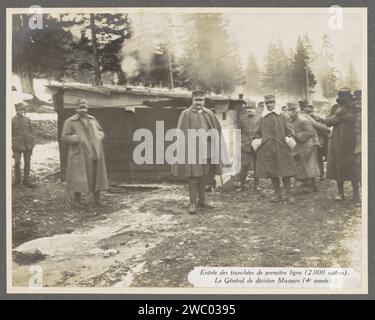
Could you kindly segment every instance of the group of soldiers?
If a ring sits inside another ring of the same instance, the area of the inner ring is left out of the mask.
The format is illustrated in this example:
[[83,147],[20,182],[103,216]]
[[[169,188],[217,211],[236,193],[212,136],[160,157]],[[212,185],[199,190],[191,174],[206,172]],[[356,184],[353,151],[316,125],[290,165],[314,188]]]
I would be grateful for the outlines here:
[[[356,90],[352,93],[349,88],[343,88],[338,91],[337,103],[331,107],[329,115],[325,118],[320,117],[316,114],[314,106],[309,104],[307,100],[302,100],[297,103],[291,102],[283,106],[276,104],[274,95],[266,95],[263,100],[257,104],[253,102],[243,100],[244,112],[239,121],[239,126],[241,130],[241,169],[236,182],[237,191],[243,191],[249,171],[253,171],[254,183],[253,187],[255,192],[260,192],[259,179],[271,179],[274,192],[269,201],[275,202],[286,201],[289,205],[297,202],[292,194],[314,192],[318,191],[316,179],[324,180],[325,178],[335,180],[337,184],[338,194],[333,198],[337,201],[341,201],[345,198],[344,191],[344,181],[351,181],[353,190],[353,201],[360,206],[359,186],[361,179],[361,90]],[[213,207],[213,203],[207,203],[205,197],[206,183],[211,180],[210,174],[221,174],[223,166],[216,164],[211,164],[209,156],[205,164],[176,164],[172,166],[172,174],[188,179],[190,202],[189,213],[194,214],[201,208]],[[190,129],[221,130],[220,125],[212,111],[204,107],[204,91],[194,91],[192,104],[189,108],[183,111],[179,119],[178,128],[184,132]],[[291,178],[301,182],[300,190],[292,193]],[[281,191],[281,180],[285,190],[285,196]],[[324,160],[327,160],[327,170],[325,175]]]
[[[255,111],[255,104],[249,102],[246,106],[247,114],[242,117],[240,122],[243,136],[242,141],[243,145],[242,150],[243,165],[239,177],[239,192],[243,189],[248,170],[251,165],[254,171],[254,191],[259,191],[259,178],[271,178],[274,190],[274,195],[270,201],[279,201],[283,199],[280,189],[280,178],[282,179],[286,193],[285,200],[289,203],[296,203],[290,188],[290,176],[301,182],[300,190],[295,193],[306,193],[318,191],[316,180],[319,176],[321,181],[326,178],[336,180],[339,194],[334,199],[339,201],[344,199],[344,181],[351,180],[353,188],[353,199],[357,204],[359,200],[359,187],[361,171],[361,90],[355,90],[352,94],[350,89],[344,88],[338,91],[337,103],[332,107],[328,116],[323,118],[316,114],[315,107],[306,100],[302,100],[297,103],[288,103],[278,110],[273,95],[265,96],[264,103],[258,103],[258,115]],[[324,171],[324,157],[327,161],[327,168],[326,177]]]
[[[259,179],[271,179],[274,192],[269,201],[276,202],[285,200],[289,204],[296,203],[292,192],[291,181],[292,177],[301,182],[301,192],[314,192],[318,190],[316,178],[336,180],[338,191],[335,200],[340,201],[344,199],[344,181],[351,181],[353,190],[353,202],[360,203],[359,186],[361,178],[361,91],[357,90],[352,93],[350,89],[344,88],[339,90],[337,99],[326,118],[321,118],[316,114],[314,106],[303,100],[296,103],[291,102],[284,106],[277,104],[273,95],[267,95],[258,104],[243,100],[243,113],[239,121],[241,132],[241,168],[236,181],[237,192],[243,191],[249,171],[253,171],[255,192],[260,192]],[[108,188],[108,181],[103,146],[104,133],[97,120],[88,113],[88,102],[80,98],[76,102],[76,114],[66,120],[63,127],[61,137],[62,142],[68,145],[68,154],[66,172],[67,188],[74,193],[72,205],[76,208],[84,208],[81,199],[81,194],[91,192],[96,206],[103,207],[99,192]],[[199,162],[191,163],[187,160],[191,151],[184,142],[177,141],[177,148],[183,148],[186,160],[172,165],[172,175],[186,179],[188,183],[190,203],[189,213],[194,214],[201,208],[212,208],[214,204],[207,202],[205,196],[207,183],[213,177],[222,173],[223,166],[228,163],[221,158],[225,152],[220,152],[219,162],[212,162],[210,149],[204,163]],[[15,164],[15,184],[21,184],[20,158],[24,155],[24,175],[23,184],[27,187],[33,187],[29,180],[30,172],[30,160],[34,144],[30,119],[25,116],[25,104],[21,103],[15,105],[17,114],[12,120],[12,145]],[[197,90],[192,93],[192,105],[181,113],[177,128],[187,136],[190,129],[216,130],[221,135],[221,126],[213,111],[205,107],[205,91]],[[209,136],[204,146],[209,150],[214,143]],[[327,161],[327,170],[324,176],[324,157]],[[281,191],[281,180],[285,190],[285,196]]]

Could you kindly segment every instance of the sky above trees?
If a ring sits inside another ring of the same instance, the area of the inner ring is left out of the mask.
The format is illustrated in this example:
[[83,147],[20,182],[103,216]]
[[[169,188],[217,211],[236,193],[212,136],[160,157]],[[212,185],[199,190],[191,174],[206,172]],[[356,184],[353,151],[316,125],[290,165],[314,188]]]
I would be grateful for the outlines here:
[[[314,10],[309,12],[298,10],[292,13],[284,9],[268,9],[262,8],[254,12],[246,12],[240,11],[223,14],[227,22],[228,35],[238,44],[239,58],[245,70],[247,66],[249,55],[253,55],[258,64],[263,67],[268,50],[271,43],[276,44],[281,43],[286,53],[294,50],[299,37],[308,36],[314,51],[319,55],[323,46],[323,36],[327,35],[330,40],[332,59],[334,67],[340,71],[342,77],[346,77],[350,64],[360,80],[362,72],[362,54],[365,50],[363,41],[362,26],[364,22],[360,13],[350,12],[344,9],[343,14],[343,28],[339,30],[332,30],[329,26],[329,20],[333,15],[326,9],[321,11]],[[161,30],[165,16],[158,13],[130,13],[129,16],[132,20],[135,34],[140,33],[151,26],[156,34]],[[184,16],[188,13],[170,14],[173,25],[173,34],[169,35],[173,38],[174,51],[177,57],[183,55],[185,49],[181,40],[186,28]],[[320,67],[318,59],[311,62],[311,69],[317,73]]]
[[[237,9],[223,12],[206,8],[202,13],[195,11],[186,12],[172,9],[161,12],[138,11],[121,9],[121,13],[74,13],[60,13],[46,14],[43,30],[30,30],[27,26],[27,16],[13,16],[13,70],[24,78],[34,78],[43,77],[99,84],[101,76],[106,77],[111,83],[120,85],[131,84],[162,87],[202,88],[210,92],[231,94],[247,88],[249,93],[269,91],[307,97],[312,93],[322,94],[326,98],[334,96],[338,87],[349,83],[354,87],[361,86],[362,53],[366,50],[362,32],[365,20],[362,13],[344,11],[342,29],[332,31],[328,24],[333,15],[324,9],[309,12],[298,10],[292,13],[290,9],[269,9],[259,8],[252,12]],[[97,80],[92,81],[93,74]]]
[[343,30],[330,30],[328,23],[330,15],[327,9],[327,13],[278,13],[274,12],[264,13],[233,13],[227,14],[229,31],[236,39],[239,44],[240,52],[242,61],[246,61],[250,53],[254,54],[255,58],[261,63],[268,49],[269,43],[282,43],[286,52],[291,48],[294,48],[299,36],[307,35],[311,41],[313,47],[318,53],[322,45],[322,38],[325,33],[330,37],[332,47],[333,59],[340,70],[346,70],[351,61],[359,77],[361,73],[363,45],[362,40],[362,22],[361,15],[357,13],[344,13],[343,18]]

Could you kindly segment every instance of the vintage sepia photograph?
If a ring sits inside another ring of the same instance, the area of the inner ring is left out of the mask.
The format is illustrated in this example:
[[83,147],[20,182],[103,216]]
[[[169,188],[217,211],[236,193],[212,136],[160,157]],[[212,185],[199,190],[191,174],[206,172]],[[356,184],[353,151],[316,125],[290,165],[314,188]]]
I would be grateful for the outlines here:
[[7,183],[7,290],[11,293],[188,293],[199,294],[306,293],[315,294],[367,293],[367,9],[335,6],[315,8],[48,8],[33,6],[29,8],[7,8],[7,15],[6,175]]

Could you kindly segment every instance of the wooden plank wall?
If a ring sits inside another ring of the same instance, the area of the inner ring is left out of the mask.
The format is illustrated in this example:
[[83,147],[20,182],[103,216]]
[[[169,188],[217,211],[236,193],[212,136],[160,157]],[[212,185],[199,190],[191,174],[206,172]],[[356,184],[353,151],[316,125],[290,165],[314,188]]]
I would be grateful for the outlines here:
[[[100,101],[96,101],[96,108],[90,108],[88,113],[97,118],[105,133],[104,146],[108,175],[112,182],[140,182],[168,180],[174,180],[170,173],[170,167],[168,164],[136,165],[133,162],[133,152],[134,148],[139,142],[133,142],[133,135],[136,129],[141,128],[145,128],[149,130],[153,133],[154,141],[153,153],[156,160],[156,149],[160,148],[155,139],[156,121],[164,121],[164,133],[177,126],[178,118],[183,109],[167,108],[159,108],[137,107],[134,112],[125,110],[127,108],[114,108],[110,107],[100,108]],[[61,175],[64,180],[67,156],[67,146],[61,143],[61,132],[64,121],[75,113],[75,110],[71,108],[72,97],[70,96],[71,90],[65,93],[63,89],[59,89],[53,96],[55,107],[58,114],[58,135],[60,151],[60,163]],[[228,110],[217,108],[216,115],[223,128],[237,128],[237,112],[234,110]],[[74,91],[74,99],[79,97],[78,91]],[[164,142],[164,151],[168,146],[171,142]],[[229,145],[230,153],[233,157],[233,147]],[[64,100],[69,101],[69,104],[64,104]]]

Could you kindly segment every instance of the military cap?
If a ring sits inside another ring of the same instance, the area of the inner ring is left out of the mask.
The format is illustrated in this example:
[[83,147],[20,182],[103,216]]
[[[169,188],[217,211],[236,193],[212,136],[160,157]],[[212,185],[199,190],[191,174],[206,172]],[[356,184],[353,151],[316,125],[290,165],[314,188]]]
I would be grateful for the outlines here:
[[308,105],[308,100],[307,99],[303,99],[303,100],[298,101],[298,103],[301,108],[302,109]]
[[274,95],[266,95],[264,98],[265,103],[270,102],[275,102],[275,98]]
[[349,88],[341,88],[338,92],[338,98],[335,100],[339,103],[345,101],[351,100],[353,97],[353,96]]
[[81,99],[77,99],[75,104],[77,108],[82,107],[88,108],[88,104],[87,100],[80,98]]
[[192,92],[192,98],[202,97],[203,99],[205,96],[205,92],[202,90],[196,90]]
[[25,103],[21,102],[17,103],[16,102],[15,107],[16,111],[19,111],[26,110],[26,106]]
[[356,90],[353,92],[354,98],[356,101],[361,101],[361,99],[362,93],[360,89],[359,89],[357,90]]
[[246,107],[252,108],[256,108],[256,103],[253,101],[247,101],[246,103]]
[[287,105],[288,110],[295,110],[299,105],[296,103],[292,102],[288,102]]

